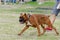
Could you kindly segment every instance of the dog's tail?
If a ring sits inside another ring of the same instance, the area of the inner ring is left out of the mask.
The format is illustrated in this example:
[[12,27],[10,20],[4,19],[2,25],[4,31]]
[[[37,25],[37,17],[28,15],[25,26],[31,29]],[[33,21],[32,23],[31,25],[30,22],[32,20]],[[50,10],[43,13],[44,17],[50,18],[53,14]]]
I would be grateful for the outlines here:
[[47,16],[50,17],[50,15]]

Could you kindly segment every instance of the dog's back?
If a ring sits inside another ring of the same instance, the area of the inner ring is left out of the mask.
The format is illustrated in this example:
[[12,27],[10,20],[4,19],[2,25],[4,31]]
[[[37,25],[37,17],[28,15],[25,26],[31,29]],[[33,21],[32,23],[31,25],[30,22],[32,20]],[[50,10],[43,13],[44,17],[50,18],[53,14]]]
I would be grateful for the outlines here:
[[40,14],[32,14],[32,16],[35,16],[39,24],[46,24],[51,23],[48,15]]

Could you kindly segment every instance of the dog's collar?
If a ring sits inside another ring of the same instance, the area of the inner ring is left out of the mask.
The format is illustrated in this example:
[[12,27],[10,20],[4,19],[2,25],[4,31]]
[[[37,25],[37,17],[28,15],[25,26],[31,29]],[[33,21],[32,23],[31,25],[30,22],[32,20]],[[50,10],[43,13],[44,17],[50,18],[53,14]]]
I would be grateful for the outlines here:
[[31,16],[31,14],[27,14],[28,19],[27,19],[26,23],[28,24],[26,25],[31,25],[29,21],[29,20]]
[[28,20],[30,18],[31,14],[28,14]]

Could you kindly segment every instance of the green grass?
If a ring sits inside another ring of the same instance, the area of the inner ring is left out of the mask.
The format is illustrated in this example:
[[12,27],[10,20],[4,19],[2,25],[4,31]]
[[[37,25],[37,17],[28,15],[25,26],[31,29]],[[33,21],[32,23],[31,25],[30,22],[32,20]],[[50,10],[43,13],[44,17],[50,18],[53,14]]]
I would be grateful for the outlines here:
[[48,7],[54,6],[55,2],[46,2],[40,6],[50,6]]
[[[36,13],[34,12],[43,13],[46,11],[44,9],[43,11],[40,9],[36,9],[42,7],[48,8],[46,7],[53,7],[55,3],[53,2],[46,2],[40,5],[36,2],[28,2],[26,3],[25,3],[21,5],[19,4],[20,5],[15,5],[12,7],[8,8],[1,7],[0,9],[2,9],[0,11],[1,13],[6,12],[17,12],[15,13],[24,12],[33,12]],[[18,7],[16,8],[12,8],[14,7]],[[48,13],[50,11],[49,9]],[[9,6],[8,5],[8,7],[9,7]],[[2,12],[2,10],[3,10],[3,11]]]

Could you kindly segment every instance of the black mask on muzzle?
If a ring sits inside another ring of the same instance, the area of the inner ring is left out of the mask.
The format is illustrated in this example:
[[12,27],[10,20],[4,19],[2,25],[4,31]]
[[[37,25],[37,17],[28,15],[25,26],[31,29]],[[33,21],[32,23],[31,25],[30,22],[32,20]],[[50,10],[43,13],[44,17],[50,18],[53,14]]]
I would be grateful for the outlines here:
[[25,21],[23,17],[20,17],[19,20],[20,23],[24,23],[26,20]]

